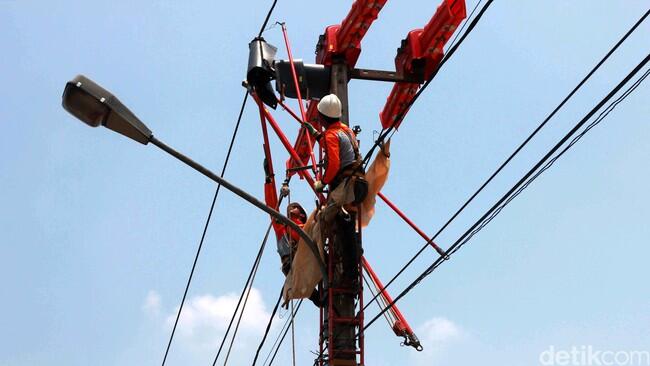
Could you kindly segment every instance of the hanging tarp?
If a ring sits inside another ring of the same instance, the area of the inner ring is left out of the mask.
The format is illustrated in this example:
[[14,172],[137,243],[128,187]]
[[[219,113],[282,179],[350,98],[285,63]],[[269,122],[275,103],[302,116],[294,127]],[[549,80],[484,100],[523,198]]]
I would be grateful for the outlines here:
[[[295,255],[292,264],[291,269],[285,280],[283,295],[285,303],[292,299],[308,298],[322,278],[322,274],[317,259],[312,252],[303,239],[299,239]],[[322,260],[324,261],[324,255],[323,242],[320,229],[320,225],[316,219],[316,211],[313,211],[308,218],[303,229],[314,241],[317,246]]]
[[365,176],[368,183],[368,192],[367,196],[361,204],[361,223],[362,227],[366,227],[374,215],[375,211],[376,197],[383,187],[387,180],[390,168],[390,140],[383,145],[367,171]]

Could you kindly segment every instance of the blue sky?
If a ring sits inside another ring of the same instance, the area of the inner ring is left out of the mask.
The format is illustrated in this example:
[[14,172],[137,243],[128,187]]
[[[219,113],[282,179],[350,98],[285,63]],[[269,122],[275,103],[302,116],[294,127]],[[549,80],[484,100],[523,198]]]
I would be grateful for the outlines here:
[[[0,196],[0,247],[2,290],[0,310],[0,365],[157,365],[161,361],[169,332],[169,321],[180,301],[215,185],[152,146],[141,146],[109,131],[84,127],[60,107],[64,83],[81,72],[117,94],[161,139],[216,171],[220,170],[241,100],[248,43],[257,32],[270,2],[153,2],[19,1],[0,1]],[[367,333],[367,365],[432,364],[537,365],[539,354],[551,346],[567,349],[573,345],[588,345],[607,350],[648,350],[650,317],[648,274],[650,201],[647,164],[650,157],[650,88],[644,84],[466,246],[400,303],[400,307],[425,343],[425,353],[402,347],[385,323],[377,322]],[[648,1],[500,1],[495,4],[411,111],[393,142],[393,170],[384,192],[428,233],[433,233],[536,126],[648,8]],[[223,190],[215,212],[168,365],[210,364],[234,298],[243,284],[269,218]],[[528,147],[452,226],[437,241],[446,248],[486,209],[648,53],[650,23],[645,23]],[[364,40],[359,67],[390,69],[399,43],[409,30],[424,25],[435,10],[437,2],[415,0],[407,2],[389,1]],[[365,254],[386,282],[422,244],[422,240],[381,203],[376,217],[364,234]],[[325,26],[338,23],[348,11],[349,3],[280,1],[270,21],[286,21],[295,57],[312,61],[315,43]],[[247,364],[283,280],[272,244],[263,258],[240,343],[234,349],[231,364]],[[262,197],[261,140],[257,111],[247,108],[226,177],[249,192]],[[363,127],[362,146],[369,146],[390,85],[355,80],[350,84],[351,120]],[[307,305],[297,320],[298,360],[310,365],[316,345],[317,312]],[[403,288],[436,257],[432,251],[422,256],[391,291]],[[266,31],[265,37],[285,54],[278,27]],[[299,181],[291,194],[303,202],[314,201]],[[277,112],[281,124],[293,140],[295,123]],[[279,143],[272,142],[277,167],[286,159]],[[287,364],[291,351],[284,347],[277,364]]]

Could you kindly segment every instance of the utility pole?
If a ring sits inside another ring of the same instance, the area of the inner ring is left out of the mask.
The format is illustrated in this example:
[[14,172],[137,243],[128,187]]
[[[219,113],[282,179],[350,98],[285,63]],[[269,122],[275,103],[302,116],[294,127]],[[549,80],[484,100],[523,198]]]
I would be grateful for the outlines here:
[[[320,342],[321,348],[320,366],[355,366],[364,364],[364,356],[363,337],[356,338],[356,334],[362,334],[363,320],[363,294],[361,264],[362,245],[361,238],[361,225],[359,225],[359,212],[346,212],[340,209],[327,234],[327,262],[330,285],[327,291],[327,301],[321,310]],[[342,105],[342,122],[349,126],[348,83],[348,66],[343,59],[337,59],[331,66],[331,77],[330,92],[337,95]]]

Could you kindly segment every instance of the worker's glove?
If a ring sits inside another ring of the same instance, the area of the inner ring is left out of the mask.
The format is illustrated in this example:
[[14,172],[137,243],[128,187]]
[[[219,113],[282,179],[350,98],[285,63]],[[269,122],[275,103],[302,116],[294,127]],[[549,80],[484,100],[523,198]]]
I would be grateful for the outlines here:
[[320,193],[323,192],[325,185],[321,182],[323,181],[318,180],[314,183],[314,187],[315,191]]
[[309,123],[308,122],[304,122],[303,125],[304,128],[308,131],[311,136],[318,137],[320,133]]

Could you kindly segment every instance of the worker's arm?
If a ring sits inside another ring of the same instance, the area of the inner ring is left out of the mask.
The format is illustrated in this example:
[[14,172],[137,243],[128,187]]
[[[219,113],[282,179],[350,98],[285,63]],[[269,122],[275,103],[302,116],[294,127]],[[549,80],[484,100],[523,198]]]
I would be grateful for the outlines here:
[[334,131],[330,130],[326,131],[323,137],[325,141],[326,162],[325,171],[322,180],[322,184],[329,184],[336,176],[340,168],[339,143],[338,134]]
[[[265,182],[264,186],[264,190],[265,202],[267,206],[277,211],[279,205],[274,177],[269,166],[268,162],[265,158],[264,160]],[[277,238],[280,239],[285,233],[286,229],[284,225],[280,223],[275,219],[271,217],[271,222]]]

